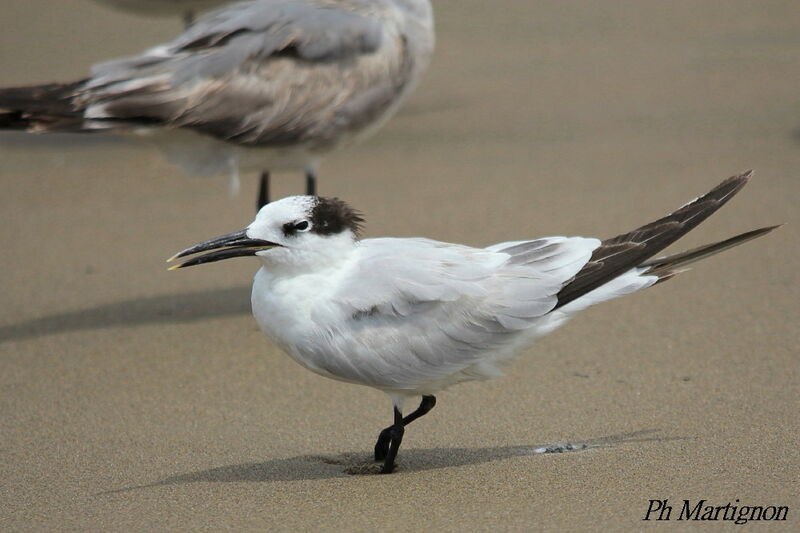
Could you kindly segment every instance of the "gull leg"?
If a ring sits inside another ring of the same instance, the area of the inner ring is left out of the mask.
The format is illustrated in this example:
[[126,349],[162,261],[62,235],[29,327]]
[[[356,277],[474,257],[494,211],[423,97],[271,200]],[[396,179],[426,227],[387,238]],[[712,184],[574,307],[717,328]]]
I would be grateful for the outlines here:
[[257,200],[257,212],[264,206],[269,203],[269,183],[270,175],[268,171],[261,172],[260,182]]
[[[382,461],[386,459],[390,449],[390,444],[392,441],[392,431],[395,425],[388,427],[381,431],[374,448],[374,455],[375,461]],[[436,405],[436,398],[432,395],[423,395],[419,407],[409,415],[402,419],[401,423],[403,427],[428,413]]]
[[313,169],[308,169],[305,176],[306,178],[306,194],[312,196],[316,195],[317,185],[317,180]]
[[188,10],[184,12],[183,16],[183,20],[185,28],[187,28],[193,24],[194,23],[195,17],[193,11],[189,10]]

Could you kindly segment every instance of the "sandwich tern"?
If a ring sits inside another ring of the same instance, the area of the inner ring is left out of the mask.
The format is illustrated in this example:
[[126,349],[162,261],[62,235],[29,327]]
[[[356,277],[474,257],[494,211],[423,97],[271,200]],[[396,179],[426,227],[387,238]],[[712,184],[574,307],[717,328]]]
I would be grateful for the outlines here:
[[[342,381],[370,386],[388,393],[394,408],[394,423],[381,432],[374,449],[375,461],[383,462],[381,473],[392,473],[405,426],[434,408],[438,391],[457,383],[499,376],[501,367],[536,339],[566,322],[575,313],[597,303],[619,297],[673,278],[691,263],[772,231],[776,226],[759,229],[674,255],[654,256],[695,227],[735,195],[749,180],[750,171],[731,178],[665,217],[610,239],[559,236],[496,244],[483,249],[420,238],[388,238],[358,239],[363,217],[339,199],[310,196],[288,197],[263,207],[248,228],[203,242],[174,255],[169,261],[194,255],[169,270],[241,256],[257,256],[261,263],[252,289],[252,310],[260,328],[297,362],[317,374]],[[419,408],[403,417],[404,400],[420,396]]]
[[193,174],[214,174],[230,169],[236,177],[240,169],[263,172],[259,205],[267,203],[269,171],[305,170],[307,194],[315,194],[317,161],[326,153],[371,134],[390,118],[418,83],[429,62],[434,46],[433,14],[430,0],[249,0],[231,4],[205,14],[174,40],[150,49],[140,55],[96,64],[88,78],[73,82],[0,89],[0,128],[37,132],[132,132],[144,135],[166,152],[169,159]]

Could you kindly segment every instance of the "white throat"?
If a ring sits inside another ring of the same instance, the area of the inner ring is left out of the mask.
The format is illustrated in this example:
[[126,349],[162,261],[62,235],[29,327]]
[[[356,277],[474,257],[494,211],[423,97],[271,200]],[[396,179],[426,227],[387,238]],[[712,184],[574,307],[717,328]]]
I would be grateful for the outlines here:
[[330,271],[338,270],[341,266],[349,261],[357,247],[357,242],[350,231],[346,231],[340,234],[324,236],[310,235],[305,235],[303,241],[289,246],[274,248],[258,254],[262,264],[263,268],[270,277],[293,277],[311,274],[320,274]]

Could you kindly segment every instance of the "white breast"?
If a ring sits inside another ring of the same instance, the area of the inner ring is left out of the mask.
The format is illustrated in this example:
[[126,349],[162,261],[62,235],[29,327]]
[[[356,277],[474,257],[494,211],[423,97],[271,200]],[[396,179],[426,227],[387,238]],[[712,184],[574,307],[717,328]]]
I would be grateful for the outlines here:
[[330,378],[350,381],[325,369],[332,367],[330,359],[336,351],[326,349],[332,337],[331,333],[337,324],[343,323],[346,319],[339,308],[332,306],[329,294],[325,288],[331,286],[330,272],[309,274],[291,277],[277,277],[262,267],[255,276],[251,301],[253,314],[261,330],[298,363],[311,371]]

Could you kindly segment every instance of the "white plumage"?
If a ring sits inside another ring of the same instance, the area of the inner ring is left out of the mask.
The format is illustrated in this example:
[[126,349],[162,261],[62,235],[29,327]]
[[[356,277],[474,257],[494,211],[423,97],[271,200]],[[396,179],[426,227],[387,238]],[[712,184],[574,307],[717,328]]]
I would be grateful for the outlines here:
[[[261,328],[308,369],[330,377],[371,386],[389,392],[398,404],[404,396],[432,394],[445,387],[466,380],[498,376],[499,366],[519,344],[528,344],[550,320],[545,316],[555,305],[557,292],[589,259],[593,250],[601,244],[595,239],[553,237],[536,241],[532,244],[544,252],[518,262],[520,256],[423,239],[370,239],[338,243],[336,257],[329,257],[322,267],[297,275],[285,275],[287,269],[276,268],[276,259],[261,258],[264,264],[256,276],[252,296],[253,312]],[[281,242],[272,235],[265,240]]]

